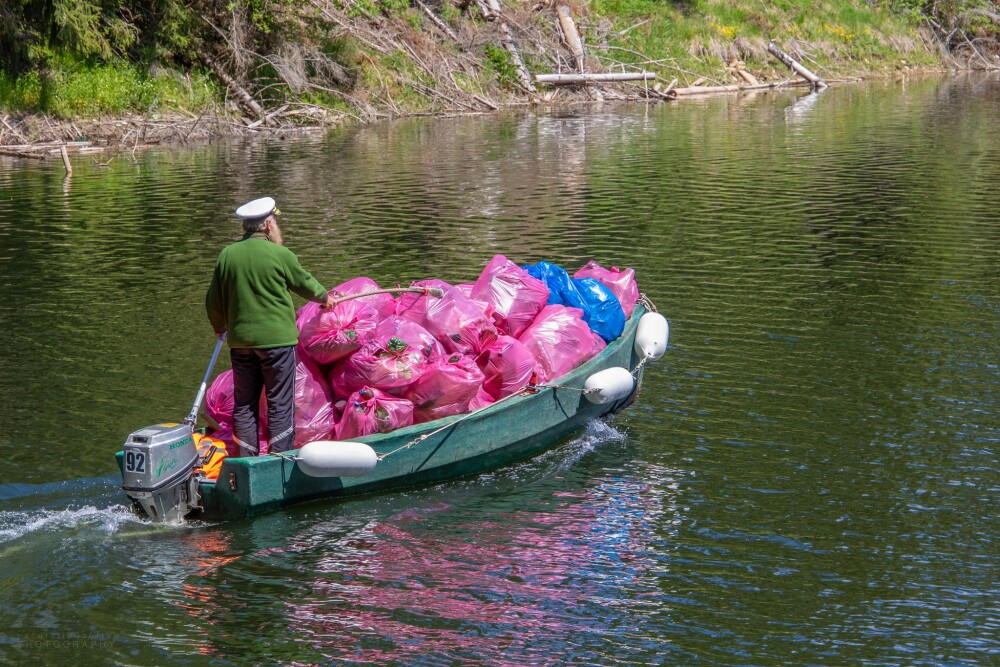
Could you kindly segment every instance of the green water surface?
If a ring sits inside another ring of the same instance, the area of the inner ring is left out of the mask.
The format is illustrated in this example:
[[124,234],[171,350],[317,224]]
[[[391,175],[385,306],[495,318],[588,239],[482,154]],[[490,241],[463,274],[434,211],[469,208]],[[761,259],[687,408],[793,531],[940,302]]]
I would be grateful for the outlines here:
[[[81,155],[68,182],[59,163],[0,159],[0,455],[0,663],[42,665],[420,664],[425,665],[989,665],[1000,661],[1000,606],[996,581],[1000,383],[1000,77],[984,75],[837,86],[818,95],[779,93],[648,106],[598,106],[473,118],[421,119],[289,138],[124,152],[103,168]],[[498,252],[522,264],[548,259],[573,271],[588,260],[635,269],[640,287],[671,321],[671,348],[650,368],[638,403],[606,423],[597,423],[537,459],[471,479],[345,503],[314,503],[241,523],[178,528],[146,525],[128,515],[112,458],[129,431],[186,415],[214,344],[202,304],[217,252],[238,235],[232,209],[263,194],[277,198],[287,244],[325,285],[364,275],[387,287],[429,277],[466,283]]]

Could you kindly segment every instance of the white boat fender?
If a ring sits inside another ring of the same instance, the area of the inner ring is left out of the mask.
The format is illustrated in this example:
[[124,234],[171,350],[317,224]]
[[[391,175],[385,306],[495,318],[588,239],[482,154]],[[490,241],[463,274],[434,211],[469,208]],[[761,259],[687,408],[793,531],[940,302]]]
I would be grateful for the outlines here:
[[584,384],[584,396],[594,404],[605,404],[623,399],[630,395],[635,385],[635,380],[630,371],[622,367],[611,367],[598,372],[588,377]]
[[370,473],[378,462],[377,454],[369,445],[360,442],[340,441],[315,441],[306,444],[298,450],[295,459],[300,470],[311,477],[345,477],[360,476]]
[[667,348],[669,336],[669,324],[665,317],[659,313],[653,312],[647,312],[640,318],[637,328],[634,347],[637,354],[649,360],[657,360],[663,355]]

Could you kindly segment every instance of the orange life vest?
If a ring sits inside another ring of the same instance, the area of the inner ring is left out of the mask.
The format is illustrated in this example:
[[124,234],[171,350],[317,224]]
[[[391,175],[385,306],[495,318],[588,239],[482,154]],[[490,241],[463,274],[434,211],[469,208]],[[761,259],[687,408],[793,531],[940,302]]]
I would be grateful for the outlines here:
[[207,479],[217,479],[223,462],[227,455],[225,442],[215,438],[196,432],[192,435],[199,454],[199,459],[195,470]]

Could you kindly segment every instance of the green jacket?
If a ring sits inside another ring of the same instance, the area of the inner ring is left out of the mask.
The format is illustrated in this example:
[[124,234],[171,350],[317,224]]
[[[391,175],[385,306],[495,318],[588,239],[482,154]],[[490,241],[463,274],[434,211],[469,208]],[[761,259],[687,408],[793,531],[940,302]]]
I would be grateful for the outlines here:
[[220,253],[206,298],[208,318],[217,334],[228,331],[227,340],[230,348],[271,348],[297,345],[298,331],[295,322],[295,310],[290,291],[312,301],[323,303],[328,291],[309,273],[303,269],[294,253],[288,249],[267,240],[263,234],[253,234],[227,247]]

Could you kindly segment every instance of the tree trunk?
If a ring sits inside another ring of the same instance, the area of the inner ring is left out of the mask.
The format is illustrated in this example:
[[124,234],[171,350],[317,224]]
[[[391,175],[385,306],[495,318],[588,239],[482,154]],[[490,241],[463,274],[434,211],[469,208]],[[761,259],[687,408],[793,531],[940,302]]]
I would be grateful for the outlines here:
[[198,54],[201,59],[213,72],[237,97],[242,104],[259,118],[264,118],[266,114],[264,110],[253,98],[250,94],[231,77],[225,71],[217,61],[205,54]]
[[562,4],[557,7],[557,12],[559,23],[565,42],[572,54],[575,68],[581,73],[586,71],[585,58],[585,54],[582,40],[572,16],[571,8],[568,5]]
[[822,89],[828,87],[827,83],[796,61],[789,55],[780,49],[772,42],[767,46],[767,51],[811,84],[815,89]]
[[539,83],[545,83],[553,85],[565,85],[582,84],[596,82],[613,82],[643,80],[650,80],[655,78],[655,74],[651,72],[625,72],[623,73],[602,73],[580,74],[537,74],[534,79]]
[[509,53],[514,63],[518,77],[524,87],[532,92],[536,92],[536,88],[515,44],[508,25],[502,20],[499,25],[499,29],[502,45]]

